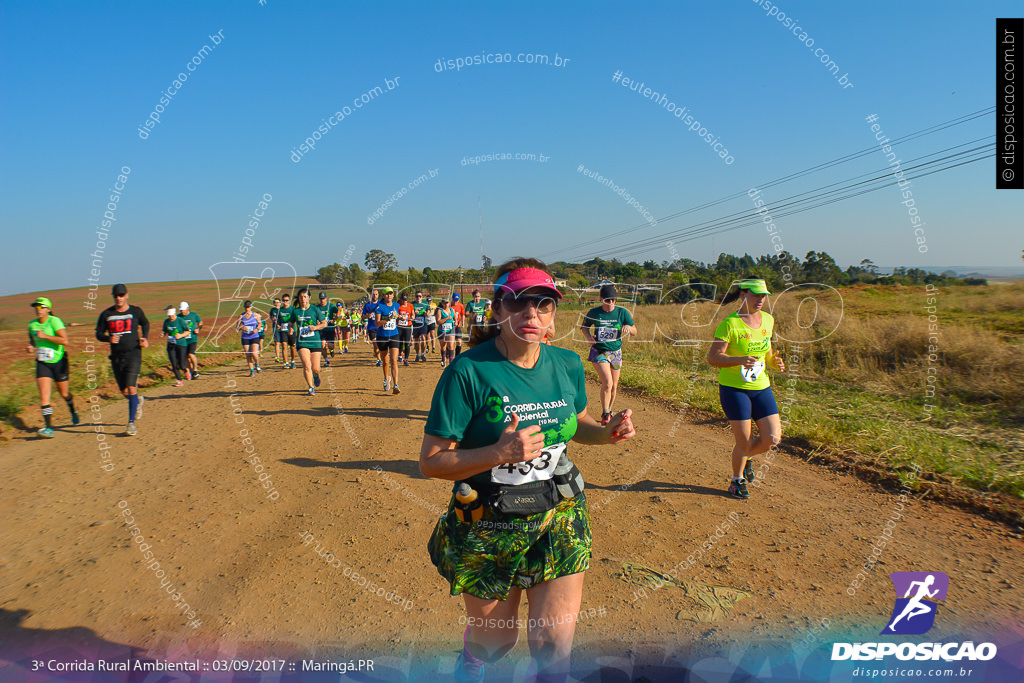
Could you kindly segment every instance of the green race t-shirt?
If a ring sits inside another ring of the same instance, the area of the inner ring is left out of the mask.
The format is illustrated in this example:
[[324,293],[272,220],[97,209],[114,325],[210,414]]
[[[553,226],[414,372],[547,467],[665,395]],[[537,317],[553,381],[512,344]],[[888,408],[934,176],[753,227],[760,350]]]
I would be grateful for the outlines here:
[[477,325],[483,325],[485,322],[485,312],[487,307],[487,303],[483,301],[478,303],[470,301],[465,304],[466,318],[470,324]]
[[296,346],[307,348],[321,348],[322,344],[319,330],[305,329],[309,326],[315,325],[325,320],[325,314],[317,305],[310,305],[310,307],[304,311],[300,308],[293,308],[296,330],[297,328]]
[[622,329],[624,325],[634,326],[634,322],[628,310],[617,305],[612,311],[606,311],[600,306],[590,310],[585,316],[582,327],[588,330],[597,341],[592,347],[599,352],[616,351],[622,347]]
[[295,307],[290,306],[286,307],[282,306],[277,312],[277,328],[283,332],[289,332],[294,321]]
[[36,357],[38,361],[49,363],[57,363],[63,359],[65,352],[64,345],[40,339],[35,335],[40,331],[49,336],[56,336],[56,332],[65,328],[62,320],[52,314],[47,317],[45,323],[40,323],[37,318],[29,323],[29,332],[30,342],[36,349]]
[[533,425],[540,425],[545,437],[544,455],[532,461],[499,466],[467,479],[472,484],[520,484],[549,479],[577,428],[577,414],[585,410],[587,401],[583,365],[577,353],[541,344],[539,360],[534,368],[526,369],[509,362],[496,348],[493,339],[462,353],[443,373],[435,389],[425,429],[425,433],[460,442],[460,448],[471,449],[492,445],[498,441],[514,411],[519,419],[518,430]]
[[[724,386],[749,390],[760,390],[770,386],[768,374],[764,371],[766,354],[770,351],[774,320],[771,315],[761,311],[761,327],[753,330],[734,313],[723,320],[715,331],[715,339],[729,341],[725,353],[733,357],[756,356],[761,360],[752,370],[744,371],[742,366],[732,366],[719,369],[719,383]],[[744,379],[744,374],[752,380]]]
[[190,310],[189,313],[178,315],[177,318],[185,321],[191,333],[187,343],[189,343],[197,341],[198,335],[197,329],[202,323],[200,316],[196,313]]
[[[181,316],[177,316],[173,322],[170,318],[166,318],[163,323],[163,332],[168,335],[168,343],[174,343],[180,346],[188,346],[192,337],[190,328],[187,321]],[[173,336],[182,332],[190,332],[190,334],[182,338],[174,339]]]
[[414,325],[418,327],[427,323],[426,319],[429,314],[429,305],[425,302],[413,302],[414,318]]

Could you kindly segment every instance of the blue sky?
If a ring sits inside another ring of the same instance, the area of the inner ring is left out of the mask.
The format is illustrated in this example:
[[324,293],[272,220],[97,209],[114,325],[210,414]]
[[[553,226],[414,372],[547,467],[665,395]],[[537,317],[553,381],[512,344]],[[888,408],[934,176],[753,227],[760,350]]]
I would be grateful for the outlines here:
[[[618,237],[606,237],[644,223],[644,218],[617,193],[576,171],[579,165],[615,180],[657,219],[876,144],[865,117],[873,113],[890,139],[993,106],[995,17],[1019,14],[1019,2],[787,2],[779,4],[840,67],[854,87],[844,89],[799,39],[753,0],[702,2],[372,2],[97,2],[3,2],[0,20],[0,152],[0,213],[5,237],[1,294],[85,285],[111,188],[122,166],[131,168],[105,247],[101,283],[210,278],[209,265],[233,258],[262,194],[273,197],[245,255],[248,261],[288,261],[302,274],[339,260],[353,243],[357,258],[376,247],[396,254],[401,267],[479,265],[478,196],[483,204],[484,252],[496,261],[518,254],[555,258],[595,254],[611,258],[634,238],[651,238],[754,207],[745,197]],[[827,251],[843,266],[868,258],[887,266],[1019,266],[1022,193],[994,190],[994,161],[988,159],[914,181],[913,196],[926,225],[927,253],[921,253],[896,186],[775,221],[787,250],[801,256],[810,249]],[[763,228],[755,226],[675,244],[680,256],[708,261],[719,252],[764,254],[773,247]],[[687,107],[735,158],[730,165],[666,109],[611,80],[617,70]],[[882,151],[764,192],[769,202],[886,167]],[[994,134],[994,116],[990,115],[898,147],[906,160]],[[570,60],[563,67],[497,62],[437,72],[437,61],[491,53],[544,54]],[[177,75],[218,30],[223,36],[176,92],[145,140],[138,131]],[[353,109],[295,164],[289,154],[328,117],[346,105]],[[497,153],[543,153],[546,162],[507,159],[462,166],[463,157]],[[438,175],[399,197],[371,227],[366,219],[399,190],[434,168]],[[357,109],[352,100],[397,76],[398,86]],[[664,238],[632,259],[671,260]]]

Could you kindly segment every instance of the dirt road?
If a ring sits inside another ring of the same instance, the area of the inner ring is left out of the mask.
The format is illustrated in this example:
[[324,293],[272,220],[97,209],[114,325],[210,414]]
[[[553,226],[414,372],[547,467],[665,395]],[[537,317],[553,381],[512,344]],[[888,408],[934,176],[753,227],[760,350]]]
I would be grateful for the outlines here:
[[[62,427],[51,441],[20,434],[0,450],[0,549],[0,641],[39,651],[72,639],[88,650],[124,646],[170,654],[228,655],[251,650],[342,652],[347,657],[388,656],[398,670],[412,661],[443,672],[461,645],[463,608],[428,561],[425,545],[438,511],[447,501],[449,483],[421,478],[416,459],[439,363],[416,364],[400,373],[402,395],[386,395],[365,343],[323,370],[323,384],[315,397],[307,397],[300,370],[285,370],[265,358],[265,372],[249,379],[241,361],[209,371],[180,389],[167,385],[148,390],[137,437],[122,436],[127,405],[119,399],[94,412],[108,436],[110,458],[103,460],[92,422]],[[943,571],[950,577],[950,591],[930,640],[979,628],[1024,633],[1024,542],[998,524],[911,497],[902,510],[896,495],[781,453],[747,502],[725,496],[731,437],[723,421],[698,423],[625,395],[619,408],[632,407],[639,434],[627,447],[571,447],[585,478],[593,518],[594,548],[577,635],[577,666],[593,666],[592,654],[649,650],[718,652],[728,657],[758,641],[822,645],[849,638],[876,639],[893,605],[892,571]],[[643,568],[677,572],[679,583],[645,587]],[[890,538],[874,571],[856,581],[878,538]],[[153,555],[148,559],[124,523],[126,508]],[[523,636],[507,667],[520,667],[527,648]],[[598,400],[596,386],[590,386],[591,413]],[[57,424],[67,423],[62,405],[57,407]],[[699,602],[711,594],[723,607]]]

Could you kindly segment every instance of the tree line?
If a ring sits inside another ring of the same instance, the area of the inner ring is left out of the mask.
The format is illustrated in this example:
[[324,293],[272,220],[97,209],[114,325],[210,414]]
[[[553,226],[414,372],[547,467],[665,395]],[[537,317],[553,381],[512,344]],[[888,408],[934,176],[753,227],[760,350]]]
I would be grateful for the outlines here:
[[[748,254],[741,256],[721,253],[715,263],[706,263],[688,259],[657,262],[650,260],[642,262],[595,258],[583,263],[559,261],[548,264],[553,276],[575,290],[589,287],[602,280],[633,285],[660,285],[669,302],[682,303],[699,297],[712,298],[715,291],[722,293],[739,277],[750,275],[765,279],[771,291],[782,291],[791,285],[807,283],[828,285],[837,288],[861,284],[890,285],[986,285],[987,281],[980,278],[959,278],[951,271],[935,273],[918,268],[896,267],[891,274],[882,274],[872,260],[866,259],[843,270],[827,252],[811,250],[802,259],[785,251],[755,258]],[[336,262],[317,270],[316,281],[325,284],[350,284],[365,288],[374,283],[391,283],[405,286],[427,283],[451,284],[492,282],[495,270],[490,258],[485,257],[481,268],[433,269],[429,267],[400,269],[398,259],[392,254],[374,248],[364,256],[365,271],[358,263],[340,264]],[[657,303],[663,294],[652,289],[639,297],[647,303]]]

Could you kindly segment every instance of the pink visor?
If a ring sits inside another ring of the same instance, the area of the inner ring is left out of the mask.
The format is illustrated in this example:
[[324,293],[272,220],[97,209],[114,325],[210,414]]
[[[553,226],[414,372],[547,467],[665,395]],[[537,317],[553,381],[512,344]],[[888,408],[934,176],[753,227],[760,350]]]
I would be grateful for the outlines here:
[[532,287],[542,287],[549,290],[552,296],[560,300],[562,295],[549,275],[540,269],[530,268],[517,268],[499,278],[495,283],[495,297],[505,292],[514,294]]

